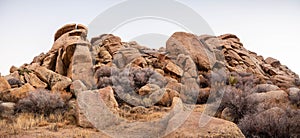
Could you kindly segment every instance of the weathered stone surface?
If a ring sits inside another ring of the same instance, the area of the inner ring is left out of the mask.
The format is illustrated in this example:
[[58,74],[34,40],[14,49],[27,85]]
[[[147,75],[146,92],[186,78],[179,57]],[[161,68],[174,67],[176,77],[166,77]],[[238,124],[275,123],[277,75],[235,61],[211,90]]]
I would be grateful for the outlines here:
[[0,93],[0,99],[4,101],[11,102],[16,102],[21,99],[27,97],[29,92],[34,91],[35,89],[34,87],[27,83],[28,84],[26,84],[19,88],[15,88],[4,91]]
[[4,91],[5,90],[12,88],[11,87],[7,80],[3,77],[0,76],[0,92]]
[[280,67],[281,65],[280,61],[278,61],[278,60],[271,57],[269,57],[266,59],[265,60],[266,63],[271,65],[272,66],[276,68]]
[[57,56],[57,52],[51,52],[49,53],[48,53],[44,59],[42,66],[43,66],[50,70],[54,70],[55,68],[55,64]]
[[261,84],[257,85],[253,88],[249,91],[251,91],[255,93],[258,93],[271,91],[280,90],[280,88],[278,86],[270,84]]
[[79,80],[74,80],[76,81],[73,81],[70,87],[70,91],[73,92],[71,93],[77,97],[79,92],[88,90],[86,86]]
[[170,72],[176,74],[178,76],[182,76],[183,75],[183,71],[180,67],[173,63],[174,62],[169,61],[166,66],[165,69]]
[[159,90],[160,88],[158,85],[154,84],[146,84],[146,85],[140,88],[138,92],[139,95],[143,96],[148,95],[154,93],[154,92]]
[[172,89],[178,92],[181,92],[182,90],[183,85],[180,83],[172,81],[169,81],[165,88],[167,88]]
[[177,91],[170,89],[166,88],[164,94],[161,99],[160,99],[158,103],[165,106],[170,106],[174,97],[180,97],[180,95]]
[[103,60],[99,62],[102,62],[107,63],[112,61],[112,57],[108,51],[107,51],[105,47],[102,47],[98,50],[100,50],[99,53],[100,59]]
[[47,86],[47,84],[39,79],[34,73],[28,73],[30,74],[25,73],[24,77],[25,75],[25,80],[29,83],[36,88],[46,88]]
[[73,81],[69,78],[56,73],[52,71],[47,69],[44,67],[36,67],[34,70],[34,71],[39,78],[43,81],[47,83],[51,88],[51,90],[56,91],[62,91],[66,89],[72,82]]
[[207,70],[211,69],[211,62],[212,62],[210,58],[211,55],[207,55],[209,54],[213,54],[199,41],[198,36],[192,34],[181,32],[176,32],[171,36],[167,42],[166,49],[170,54],[171,57],[176,57],[180,54],[186,54],[191,56],[191,57],[194,61],[199,67]]
[[12,73],[19,70],[18,69],[18,68],[14,66],[13,65],[10,69],[10,73]]
[[101,89],[99,89],[99,91],[100,97],[106,105],[108,107],[112,109],[113,110],[117,108],[118,108],[118,104],[114,96],[114,93],[112,87],[109,86]]
[[102,39],[103,39],[103,46],[108,50],[111,55],[117,54],[116,53],[119,49],[123,48],[123,46],[121,42],[121,38],[118,37],[111,34],[107,34],[109,35],[104,35]]
[[[95,127],[102,130],[114,124],[119,124],[121,120],[119,120],[113,114],[108,106],[109,104],[105,103],[106,100],[107,102],[111,104],[110,105],[115,106],[115,102],[113,98],[111,97],[112,89],[109,87],[103,89],[97,90],[82,91],[78,93],[77,102],[77,110],[76,112],[77,124],[82,127],[87,128],[91,128]],[[100,100],[103,98],[105,100]]]
[[138,49],[129,47],[130,48],[123,48],[119,50],[117,54],[114,55],[113,63],[117,65],[118,68],[123,68],[130,63],[141,56],[140,51],[139,53]]
[[281,90],[277,90],[275,91],[271,91],[264,93],[255,93],[250,95],[246,97],[248,99],[246,100],[255,101],[259,103],[266,101],[275,100],[284,101],[288,100],[288,95],[285,91]]
[[55,41],[64,34],[75,29],[76,28],[76,24],[74,23],[70,24],[67,24],[62,27],[56,31],[54,38],[54,42]]
[[86,41],[87,32],[87,28],[85,26],[81,25],[77,25],[77,26],[73,24],[74,25],[69,26],[67,25],[63,27],[59,30],[57,32],[55,35],[55,42],[52,47],[50,51],[56,51],[60,48],[64,48],[64,50],[65,50],[67,46],[76,45],[76,44],[85,45],[90,45],[88,41]]
[[[192,137],[190,138],[199,137],[237,137],[241,138],[245,137],[241,131],[237,126],[237,125],[231,122],[224,120],[207,116],[205,118],[210,119],[208,123],[204,126],[200,126],[199,121],[200,118],[204,116],[199,112],[192,112],[185,122],[177,129],[176,129],[166,136],[164,137],[166,138],[181,137]],[[168,127],[172,127],[172,122],[169,122]],[[184,115],[182,112],[181,114]],[[176,123],[173,124],[176,125]],[[179,115],[180,116],[180,112]]]
[[289,96],[289,99],[297,104],[299,104],[300,106],[300,89],[295,87],[291,88],[290,87],[287,91]]
[[70,76],[71,76],[72,80],[79,80],[85,84],[85,85],[88,89],[92,89],[93,88],[95,84],[94,79],[93,63],[92,59],[91,54],[88,47],[87,46],[83,46],[77,45],[76,49],[73,56],[72,67],[71,66],[72,70],[71,75],[67,75]]

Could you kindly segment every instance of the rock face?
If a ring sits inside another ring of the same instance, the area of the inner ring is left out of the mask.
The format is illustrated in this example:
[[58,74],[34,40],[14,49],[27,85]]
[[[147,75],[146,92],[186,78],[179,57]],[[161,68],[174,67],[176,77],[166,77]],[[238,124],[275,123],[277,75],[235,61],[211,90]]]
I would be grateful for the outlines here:
[[71,77],[73,80],[79,80],[84,83],[87,88],[87,89],[91,89],[94,87],[95,83],[94,81],[93,66],[91,54],[88,47],[87,46],[83,46],[77,45],[76,49],[73,56],[72,66],[72,70]]
[[16,102],[23,98],[27,97],[29,93],[30,92],[35,90],[35,88],[29,84],[27,82],[26,84],[18,88],[13,88],[6,91],[1,92],[0,94],[1,100],[9,102]]
[[[273,111],[273,107],[279,107],[283,108],[274,110],[280,112],[285,108],[299,110],[300,88],[300,80],[298,75],[289,69],[278,60],[270,57],[265,59],[261,56],[245,48],[238,37],[232,34],[227,34],[219,36],[198,35],[182,32],[176,32],[168,40],[165,48],[151,49],[140,45],[136,42],[122,42],[120,37],[109,34],[105,34],[92,38],[91,41],[87,40],[88,28],[80,24],[66,24],[55,33],[53,47],[46,53],[42,53],[34,58],[30,64],[25,64],[20,67],[11,66],[9,75],[0,78],[0,108],[5,107],[5,115],[13,115],[14,103],[27,96],[29,92],[40,89],[46,89],[58,94],[66,102],[72,103],[73,110],[77,125],[84,128],[97,128],[103,130],[116,137],[120,137],[119,132],[130,132],[127,137],[143,137],[140,135],[174,137],[244,137],[240,129],[233,122],[244,117],[248,112],[252,113],[262,109]],[[221,101],[221,106],[208,111],[204,109],[199,112],[193,110],[193,105],[199,106],[214,105]],[[211,120],[205,125],[200,127],[199,122],[200,116]],[[211,118],[205,114],[215,115]],[[263,114],[257,117],[263,118]]]
[[193,34],[186,33],[182,32],[177,32],[172,35],[167,42],[166,49],[168,51],[172,54],[171,57],[173,56],[175,57],[180,54],[184,53],[184,54],[188,53],[194,61],[199,67],[207,70],[211,69],[212,62],[210,57],[212,57],[215,55],[209,55],[212,54],[209,50],[209,47],[205,47],[207,46],[200,40],[199,41],[199,37]]
[[12,88],[11,87],[7,80],[5,78],[1,77],[0,78],[0,92],[1,92],[5,90]]
[[220,119],[214,118],[210,118],[210,119],[209,123],[204,126],[203,127],[199,126],[199,118],[201,118],[201,113],[199,112],[193,112],[188,118],[184,124],[170,134],[169,134],[164,138],[183,137],[231,137],[238,137],[240,138],[245,137],[238,127],[234,123]]
[[47,69],[44,67],[37,67],[34,71],[40,79],[47,83],[50,86],[51,90],[56,91],[62,91],[66,89],[71,83],[73,81],[70,78],[63,76],[52,71]]

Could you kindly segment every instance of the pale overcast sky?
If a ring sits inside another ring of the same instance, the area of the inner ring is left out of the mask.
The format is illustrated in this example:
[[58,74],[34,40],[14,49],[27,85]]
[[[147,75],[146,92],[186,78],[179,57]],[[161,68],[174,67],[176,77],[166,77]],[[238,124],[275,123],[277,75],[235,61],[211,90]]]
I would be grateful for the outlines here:
[[[298,60],[300,60],[299,48],[300,32],[300,0],[287,0],[283,1],[273,0],[269,0],[235,1],[231,0],[227,1],[219,0],[213,1],[179,0],[177,1],[189,7],[195,11],[209,24],[215,35],[219,35],[227,33],[231,33],[235,34],[239,37],[246,48],[259,54],[264,56],[265,58],[270,56],[278,59],[290,68],[296,73],[300,74],[300,65]],[[8,0],[0,0],[0,52],[0,71],[3,75],[8,74],[11,65],[20,66],[24,63],[30,63],[34,57],[38,55],[42,52],[46,52],[52,47],[53,41],[53,35],[58,28],[67,23],[79,23],[87,25],[92,22],[95,17],[104,11],[121,2],[120,0],[88,0],[83,2],[77,1],[64,1],[60,0],[44,1],[37,1],[30,0],[26,1]],[[121,30],[115,32],[126,40],[130,38],[130,32],[127,33]],[[171,26],[174,30],[182,30],[175,26]],[[151,30],[155,32],[155,28]],[[138,27],[138,22],[135,23]],[[155,23],[150,24],[155,25]]]

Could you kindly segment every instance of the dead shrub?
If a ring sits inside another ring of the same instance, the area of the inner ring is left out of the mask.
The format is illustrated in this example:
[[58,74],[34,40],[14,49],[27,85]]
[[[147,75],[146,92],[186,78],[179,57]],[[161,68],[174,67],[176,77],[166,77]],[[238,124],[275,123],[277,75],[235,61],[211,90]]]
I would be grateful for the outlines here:
[[282,110],[285,112],[282,114],[275,112],[268,112],[262,115],[259,115],[259,113],[251,114],[246,115],[245,117],[241,119],[238,125],[241,130],[246,137],[299,137],[300,135],[300,110],[298,109],[295,110],[287,108],[289,109]]
[[59,93],[51,93],[50,91],[43,89],[38,89],[34,91],[29,93],[28,97],[25,98],[20,100],[17,104],[16,107],[16,111],[19,112],[29,113],[40,114],[48,115],[51,113],[60,112],[64,112],[66,109],[66,105],[64,101],[61,97]]

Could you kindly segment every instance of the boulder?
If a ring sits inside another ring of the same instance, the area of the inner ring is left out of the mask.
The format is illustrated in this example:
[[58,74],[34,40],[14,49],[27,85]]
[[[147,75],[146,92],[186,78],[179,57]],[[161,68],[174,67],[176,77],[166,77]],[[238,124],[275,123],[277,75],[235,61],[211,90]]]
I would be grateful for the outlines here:
[[3,77],[0,76],[0,92],[4,91],[5,90],[12,88],[11,87],[7,80]]
[[207,70],[211,69],[211,62],[213,62],[211,58],[211,57],[215,56],[209,50],[202,41],[199,40],[198,36],[197,36],[193,34],[182,32],[176,32],[168,39],[166,47],[167,52],[169,52],[170,57],[172,57],[176,59],[176,57],[180,54],[190,55],[191,57],[199,68],[202,69]]
[[266,92],[271,91],[280,90],[280,88],[278,86],[270,84],[259,84],[255,86],[255,87],[250,90],[251,92],[256,93]]
[[27,97],[29,93],[30,92],[35,90],[35,88],[34,87],[27,83],[26,84],[22,86],[19,88],[15,88],[4,91],[0,93],[0,99],[4,101],[12,102],[16,102],[23,98]]
[[142,87],[138,90],[138,94],[142,96],[149,95],[155,92],[156,91],[157,91],[161,88],[157,85],[155,84],[146,84],[146,85]]
[[86,86],[79,80],[74,80],[76,81],[73,81],[70,87],[70,90],[75,97],[77,97],[77,96],[79,92],[88,90]]
[[[166,138],[183,137],[195,138],[193,137],[237,137],[241,138],[245,137],[241,131],[237,126],[237,125],[231,122],[224,120],[200,114],[202,113],[200,112],[192,112],[188,117],[186,121],[177,129],[175,129],[173,131],[169,131],[172,132],[164,137]],[[206,118],[208,122],[204,126],[200,126],[199,119],[204,117]],[[172,128],[172,126],[173,125],[179,125],[176,123],[171,119],[168,124],[168,127]],[[184,118],[184,113],[180,113],[176,116],[178,116],[182,115]],[[173,126],[175,128],[177,126]]]
[[276,68],[280,67],[281,65],[280,61],[278,61],[278,60],[271,57],[269,57],[266,59],[265,60],[266,63],[271,65],[272,66]]
[[264,93],[254,93],[246,97],[246,99],[251,101],[259,103],[272,100],[278,100],[282,102],[287,101],[288,97],[288,95],[285,91],[281,90],[274,90],[276,91],[271,91]]
[[161,99],[160,99],[158,103],[164,106],[170,106],[172,102],[173,98],[178,97],[180,97],[180,95],[177,91],[170,89],[166,88],[164,94]]
[[140,57],[141,57],[141,55],[138,49],[129,47],[130,48],[123,48],[118,51],[113,57],[114,59],[113,58],[113,63],[119,68],[123,68],[127,65],[132,62],[136,59]]
[[106,105],[108,107],[113,110],[117,109],[118,108],[118,104],[114,96],[114,92],[112,88],[112,87],[109,86],[101,89],[99,89],[99,91],[100,97]]
[[71,76],[72,80],[80,80],[87,88],[88,89],[92,89],[95,85],[94,78],[93,63],[91,53],[89,50],[89,47],[85,46],[77,45],[72,59],[73,59],[71,65],[72,63],[71,68],[72,72],[67,75],[70,76]]
[[[80,45],[90,45],[90,44],[86,39],[87,33],[87,29],[85,26],[81,25],[77,25],[77,26],[73,24],[70,28],[68,28],[69,26],[67,25],[58,30],[55,35],[55,41],[50,51],[51,52],[57,51],[58,49],[63,48],[64,48],[65,51],[67,47],[70,46],[79,44]],[[60,31],[63,30],[65,31]],[[69,29],[66,29],[67,28]]]
[[103,46],[107,49],[111,56],[112,55],[116,54],[116,53],[119,49],[123,48],[123,46],[121,42],[121,38],[113,35],[111,34],[107,34],[109,35],[103,35],[101,39],[103,39],[103,41],[102,46]]
[[77,125],[78,125],[84,128],[91,128],[95,127],[102,130],[103,129],[108,127],[114,124],[116,124],[120,123],[120,120],[114,116],[112,112],[110,112],[117,108],[110,108],[118,106],[113,96],[113,91],[111,87],[107,87],[99,90],[94,90],[82,91],[78,93],[77,100],[76,117],[77,121]]
[[287,91],[289,96],[289,99],[293,102],[299,105],[300,105],[300,89],[295,87],[291,88],[290,87]]
[[183,71],[180,67],[173,63],[174,62],[169,61],[166,66],[166,68],[165,66],[166,71],[170,72],[178,76],[182,76],[183,75]]
[[28,73],[28,74],[26,73],[24,74],[26,82],[30,83],[30,84],[36,88],[46,88],[47,86],[47,84],[39,79],[34,73]]
[[34,68],[34,71],[39,78],[43,81],[45,82],[50,86],[51,90],[56,91],[64,91],[72,82],[73,81],[69,78],[56,73],[44,67],[36,66],[38,67]]
[[10,71],[8,72],[12,73],[19,70],[18,69],[18,68],[14,66],[11,66]]
[[55,68],[57,56],[58,52],[56,51],[52,52],[50,52],[45,55],[46,57],[44,58],[42,66],[45,67],[50,70],[54,70]]

